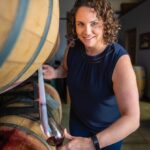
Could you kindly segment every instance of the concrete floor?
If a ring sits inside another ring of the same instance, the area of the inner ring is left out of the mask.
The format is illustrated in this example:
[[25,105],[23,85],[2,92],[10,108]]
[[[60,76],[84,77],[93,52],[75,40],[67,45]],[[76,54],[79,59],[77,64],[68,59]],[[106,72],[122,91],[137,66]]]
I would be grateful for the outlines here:
[[[135,132],[126,138],[123,145],[122,150],[150,150],[150,102],[148,102],[140,101],[141,117],[141,124],[139,129]],[[68,128],[68,118],[69,108],[69,104],[62,104],[63,113],[62,124],[63,127]]]

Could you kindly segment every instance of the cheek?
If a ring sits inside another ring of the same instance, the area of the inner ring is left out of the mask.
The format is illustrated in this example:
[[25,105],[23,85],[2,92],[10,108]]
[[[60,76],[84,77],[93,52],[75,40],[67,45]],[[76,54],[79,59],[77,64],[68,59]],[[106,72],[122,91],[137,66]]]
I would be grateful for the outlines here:
[[80,35],[81,34],[81,30],[77,27],[76,26],[76,31],[77,35]]
[[82,31],[80,30],[76,30],[76,34],[79,39],[81,39],[82,35]]
[[94,33],[98,36],[102,37],[103,35],[103,30],[95,30],[95,32]]

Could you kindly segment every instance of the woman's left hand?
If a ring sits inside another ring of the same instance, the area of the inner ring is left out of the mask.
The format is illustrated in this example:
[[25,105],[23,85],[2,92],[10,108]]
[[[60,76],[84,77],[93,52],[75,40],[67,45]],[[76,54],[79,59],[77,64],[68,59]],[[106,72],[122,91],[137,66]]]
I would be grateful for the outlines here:
[[79,137],[71,136],[67,131],[66,129],[64,132],[64,134],[65,138],[69,140],[70,141],[66,144],[58,148],[58,150],[94,150],[94,146],[92,142],[91,138],[87,138]]

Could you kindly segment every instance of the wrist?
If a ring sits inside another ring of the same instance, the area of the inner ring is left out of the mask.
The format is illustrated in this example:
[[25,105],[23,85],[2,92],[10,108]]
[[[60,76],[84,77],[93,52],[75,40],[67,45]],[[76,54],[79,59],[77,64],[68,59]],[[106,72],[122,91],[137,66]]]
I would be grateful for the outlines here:
[[60,68],[55,69],[55,73],[54,78],[65,78],[66,77],[66,73],[64,69],[62,67],[58,67]]
[[93,135],[91,138],[93,144],[95,148],[95,150],[100,150],[100,145],[98,139],[96,135]]

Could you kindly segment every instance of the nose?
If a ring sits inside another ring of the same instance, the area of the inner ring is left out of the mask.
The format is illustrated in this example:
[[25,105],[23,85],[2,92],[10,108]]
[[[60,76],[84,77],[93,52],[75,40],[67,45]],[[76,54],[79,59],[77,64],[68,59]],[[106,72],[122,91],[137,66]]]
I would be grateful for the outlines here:
[[86,35],[90,35],[92,31],[90,26],[88,24],[86,27],[85,25],[84,34]]

